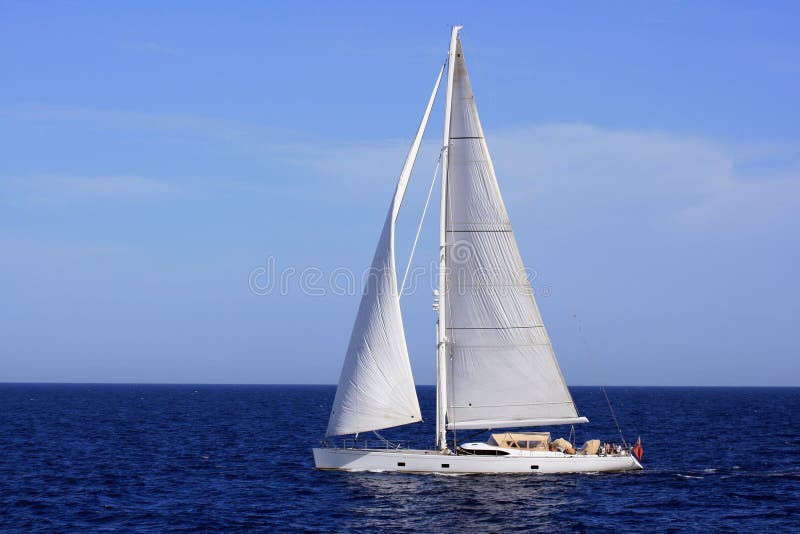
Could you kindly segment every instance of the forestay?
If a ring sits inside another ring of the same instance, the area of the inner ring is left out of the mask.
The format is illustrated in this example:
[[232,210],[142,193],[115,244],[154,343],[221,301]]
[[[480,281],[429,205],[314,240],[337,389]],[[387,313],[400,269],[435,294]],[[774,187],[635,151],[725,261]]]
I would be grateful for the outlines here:
[[410,364],[403,326],[396,275],[394,248],[395,223],[444,69],[439,74],[434,89],[401,173],[373,259],[348,347],[327,429],[328,436],[370,431],[421,421],[421,416]]
[[585,422],[586,418],[580,418],[561,373],[524,269],[509,219],[500,192],[476,108],[459,40],[457,44],[450,129],[446,222],[447,257],[446,304],[448,429],[497,428]]

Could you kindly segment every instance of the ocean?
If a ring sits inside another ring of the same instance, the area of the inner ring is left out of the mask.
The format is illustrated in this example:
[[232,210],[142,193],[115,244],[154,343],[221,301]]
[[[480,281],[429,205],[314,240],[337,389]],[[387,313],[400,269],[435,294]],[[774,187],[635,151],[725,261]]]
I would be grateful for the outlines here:
[[[536,475],[429,475],[327,472],[314,470],[311,450],[323,436],[335,386],[95,385],[1,384],[0,389],[0,531],[244,531],[248,530],[486,532],[617,530],[621,531],[800,530],[800,388],[669,388],[615,387],[607,389],[627,439],[643,438],[645,471],[616,474]],[[605,441],[620,441],[600,388],[576,387],[571,390],[580,409],[592,422],[575,427],[578,444],[595,436]],[[381,432],[387,439],[407,441],[408,446],[428,448],[433,444],[434,388],[419,387],[424,423]],[[553,428],[554,437],[568,433],[570,428]]]

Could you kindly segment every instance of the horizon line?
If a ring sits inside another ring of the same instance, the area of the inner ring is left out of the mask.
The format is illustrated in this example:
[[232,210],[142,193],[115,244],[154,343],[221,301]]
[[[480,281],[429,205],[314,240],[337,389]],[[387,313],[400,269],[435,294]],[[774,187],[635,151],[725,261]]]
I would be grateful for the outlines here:
[[[9,385],[122,385],[145,386],[274,386],[289,387],[293,386],[300,387],[338,387],[336,383],[288,383],[224,382],[136,382],[114,381],[0,381],[0,386]],[[567,387],[578,387],[583,388],[587,387],[596,388],[610,387],[617,388],[734,388],[793,389],[800,388],[800,385],[696,385],[688,384],[678,385],[616,384],[612,385],[590,384],[575,384]],[[435,384],[416,384],[415,387],[435,387]]]

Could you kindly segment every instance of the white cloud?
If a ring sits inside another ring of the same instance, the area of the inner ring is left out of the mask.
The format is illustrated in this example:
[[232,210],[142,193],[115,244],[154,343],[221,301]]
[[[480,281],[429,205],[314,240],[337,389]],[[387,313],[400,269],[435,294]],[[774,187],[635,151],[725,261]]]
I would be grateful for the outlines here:
[[269,153],[283,163],[306,169],[315,176],[323,179],[336,179],[332,184],[338,188],[345,188],[355,190],[390,184],[394,186],[394,181],[399,175],[410,143],[398,140],[381,140],[383,141],[320,144],[288,144],[268,147]]
[[286,138],[297,133],[262,125],[203,116],[156,113],[90,107],[58,106],[43,104],[23,104],[8,107],[0,107],[0,117],[15,121],[41,124],[49,127],[64,125],[72,128],[76,126],[83,128],[96,129],[107,134],[109,130],[134,131],[138,130],[168,135],[170,139],[178,138],[190,140],[199,140],[243,146],[247,148],[256,147],[268,142]]
[[510,187],[511,193],[536,197],[545,205],[556,202],[592,212],[624,209],[639,214],[655,224],[671,224],[679,226],[729,228],[739,231],[764,229],[779,223],[795,222],[800,205],[800,173],[795,145],[783,142],[730,145],[702,137],[656,132],[615,130],[579,124],[555,124],[520,128],[487,134],[498,174]]
[[[759,232],[782,226],[797,227],[800,204],[800,151],[792,140],[731,143],[700,136],[651,131],[615,129],[577,123],[531,125],[487,131],[487,138],[503,191],[509,203],[523,203],[539,210],[579,211],[586,222],[607,212],[629,212],[633,221],[698,231],[703,228],[737,232]],[[279,183],[285,191],[325,190],[327,196],[341,194],[367,196],[393,187],[411,139],[329,142],[300,139],[299,132],[287,132],[262,125],[195,116],[169,115],[89,108],[30,105],[0,108],[0,116],[23,121],[76,124],[103,129],[144,130],[195,143],[222,145],[235,149],[235,158],[256,159],[298,169],[309,179]],[[63,174],[28,178],[13,186],[26,191],[29,200],[63,197],[152,197],[178,193],[175,187],[164,182],[138,177],[77,178]],[[429,180],[438,146],[433,124],[415,170],[415,179]],[[248,187],[267,187],[271,193],[281,194],[267,176],[265,182],[253,183]],[[228,180],[215,186],[239,187]]]
[[[487,139],[502,189],[509,203],[528,204],[539,210],[581,211],[578,217],[590,225],[594,216],[623,211],[631,214],[635,221],[694,230],[702,228],[753,232],[787,224],[797,226],[800,209],[800,169],[796,144],[786,142],[768,142],[729,144],[702,137],[661,132],[611,129],[583,124],[546,124],[488,131]],[[376,183],[391,183],[400,168],[408,142],[392,141],[331,145],[287,145],[274,153],[282,160],[307,169],[317,175],[335,179],[337,184],[350,190],[369,189]],[[430,170],[418,163],[414,176],[426,180]],[[435,154],[435,144],[427,144],[427,154]]]
[[180,187],[168,182],[140,176],[100,176],[90,177],[54,174],[47,174],[24,177],[9,177],[0,179],[0,190],[5,192],[4,197],[11,202],[32,206],[103,200],[128,201],[150,200],[159,198],[181,196],[186,194]]

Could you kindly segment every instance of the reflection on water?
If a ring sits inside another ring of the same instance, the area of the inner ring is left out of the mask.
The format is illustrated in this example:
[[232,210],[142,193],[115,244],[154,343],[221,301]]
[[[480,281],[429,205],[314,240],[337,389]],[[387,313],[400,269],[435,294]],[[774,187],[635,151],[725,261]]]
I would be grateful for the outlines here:
[[[410,530],[442,527],[442,516],[447,516],[449,525],[454,529],[480,529],[497,530],[502,524],[533,525],[544,530],[563,526],[563,519],[558,514],[568,507],[585,506],[584,495],[574,493],[581,476],[521,475],[428,475],[381,473],[337,473],[333,486],[349,498],[340,502],[346,519],[341,525],[346,529],[365,529],[386,527],[386,518],[393,517],[393,527]],[[420,514],[420,508],[428,510],[427,514]]]

